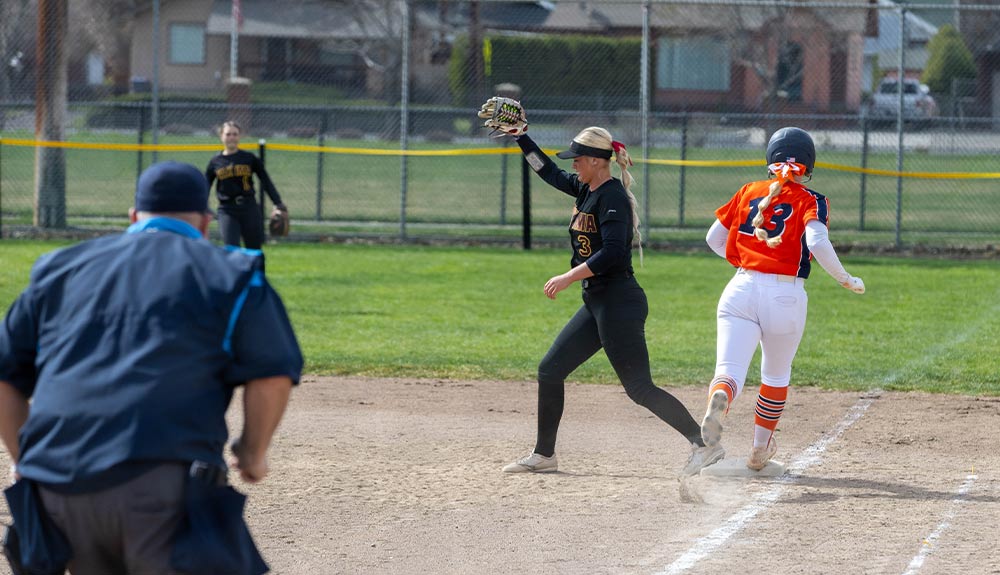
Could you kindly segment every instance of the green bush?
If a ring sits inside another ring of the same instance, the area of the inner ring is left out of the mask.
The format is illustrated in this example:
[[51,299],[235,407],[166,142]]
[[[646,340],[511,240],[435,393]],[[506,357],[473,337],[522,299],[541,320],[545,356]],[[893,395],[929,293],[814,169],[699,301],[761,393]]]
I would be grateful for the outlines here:
[[922,76],[922,81],[935,93],[946,94],[951,91],[953,79],[971,79],[976,77],[976,69],[971,52],[967,48],[958,31],[949,23],[940,28],[937,34],[932,38],[928,44],[929,59]]
[[472,75],[469,59],[469,37],[464,35],[457,38],[453,43],[451,55],[448,65],[448,72],[449,86],[455,105],[460,106],[465,105],[469,97],[469,79]]
[[[536,106],[558,107],[559,103],[569,104],[584,101],[592,106],[598,98],[604,108],[616,108],[625,105],[634,105],[635,94],[639,92],[639,68],[641,57],[641,40],[637,38],[613,38],[567,35],[536,37],[487,36],[492,48],[491,64],[485,68],[490,71],[484,79],[486,92],[490,92],[495,84],[512,83],[521,87],[522,93]],[[463,35],[454,42],[449,68],[449,83],[455,105],[466,105],[469,95],[480,90],[472,84],[469,38]]]

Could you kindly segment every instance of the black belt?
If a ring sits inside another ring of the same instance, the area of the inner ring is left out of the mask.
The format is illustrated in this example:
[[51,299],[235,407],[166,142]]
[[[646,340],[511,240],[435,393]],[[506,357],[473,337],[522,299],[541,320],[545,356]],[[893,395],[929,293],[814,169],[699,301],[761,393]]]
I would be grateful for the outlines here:
[[222,486],[228,484],[227,471],[226,467],[221,467],[202,461],[193,461],[189,469],[189,477],[200,480],[208,484]]
[[605,284],[612,281],[629,279],[635,276],[631,271],[626,271],[609,274],[604,274],[590,277],[581,281],[582,288],[585,290],[594,287]]
[[241,205],[245,203],[252,202],[255,196],[252,195],[241,195],[219,201],[221,205]]

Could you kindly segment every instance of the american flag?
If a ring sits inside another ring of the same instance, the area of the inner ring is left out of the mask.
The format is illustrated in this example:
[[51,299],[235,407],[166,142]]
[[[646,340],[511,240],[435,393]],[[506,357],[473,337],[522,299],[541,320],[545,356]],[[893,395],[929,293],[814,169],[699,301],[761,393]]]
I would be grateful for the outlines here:
[[235,20],[238,30],[242,30],[243,20],[243,16],[241,6],[241,0],[232,0],[232,18]]

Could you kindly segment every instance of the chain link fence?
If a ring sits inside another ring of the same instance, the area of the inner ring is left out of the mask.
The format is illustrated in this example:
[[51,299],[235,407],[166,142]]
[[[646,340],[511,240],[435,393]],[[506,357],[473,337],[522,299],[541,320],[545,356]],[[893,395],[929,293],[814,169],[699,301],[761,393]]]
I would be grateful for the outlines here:
[[523,100],[530,123],[529,135],[547,150],[565,147],[579,129],[601,125],[630,147],[645,238],[653,244],[699,244],[718,207],[744,182],[765,177],[763,151],[769,134],[783,125],[798,125],[814,134],[819,161],[811,187],[831,198],[834,241],[877,246],[992,246],[1000,229],[995,158],[1000,148],[1000,42],[996,42],[1000,5],[894,4],[885,0],[828,2],[680,1],[551,2],[371,0],[324,1],[210,0],[183,2],[107,0],[6,0],[0,7],[0,221],[5,235],[47,230],[123,227],[137,176],[149,163],[170,158],[203,166],[221,147],[215,129],[230,118],[244,125],[242,147],[263,154],[268,171],[292,213],[292,238],[365,237],[478,241],[562,240],[572,206],[537,178],[528,176],[513,141],[490,139],[475,114],[486,97],[503,93]]

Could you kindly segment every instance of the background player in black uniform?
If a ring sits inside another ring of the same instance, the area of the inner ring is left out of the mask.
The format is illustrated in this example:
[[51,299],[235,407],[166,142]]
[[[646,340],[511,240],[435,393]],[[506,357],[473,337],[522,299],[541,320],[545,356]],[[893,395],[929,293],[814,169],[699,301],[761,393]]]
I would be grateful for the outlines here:
[[253,173],[259,177],[262,189],[266,192],[277,209],[288,211],[259,158],[252,153],[238,148],[242,128],[234,122],[226,121],[220,130],[220,138],[225,147],[224,151],[211,159],[205,173],[210,186],[217,180],[216,191],[219,203],[217,216],[224,245],[239,246],[241,237],[245,248],[260,249],[264,239],[262,215],[255,197]]
[[[701,437],[700,426],[681,402],[652,382],[644,330],[648,309],[646,295],[632,274],[631,249],[634,238],[640,239],[635,197],[630,190],[632,178],[627,169],[630,162],[626,149],[603,128],[590,127],[577,134],[568,150],[556,154],[561,159],[573,159],[574,175],[559,169],[527,135],[519,135],[517,140],[529,164],[547,183],[576,199],[569,230],[573,251],[570,270],[548,280],[544,287],[544,294],[551,299],[576,281],[581,281],[583,288],[583,305],[560,333],[539,366],[538,425],[536,446],[531,454],[505,467],[505,473],[556,471],[555,441],[564,405],[564,381],[570,373],[603,348],[630,398],[679,431],[692,445],[692,454],[682,473],[690,476],[724,456],[721,445],[706,447]],[[622,180],[611,177],[610,163],[613,155],[621,170]]]

